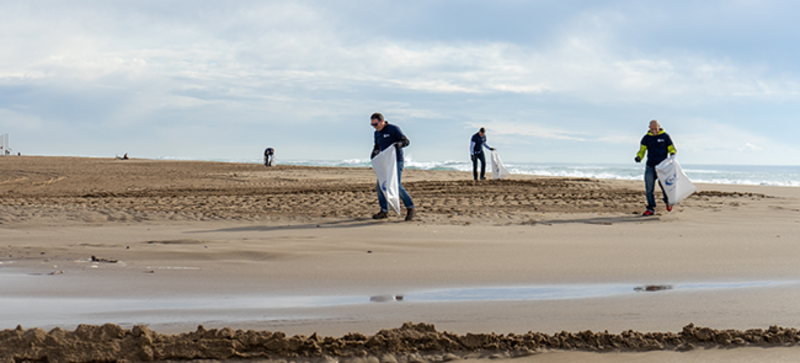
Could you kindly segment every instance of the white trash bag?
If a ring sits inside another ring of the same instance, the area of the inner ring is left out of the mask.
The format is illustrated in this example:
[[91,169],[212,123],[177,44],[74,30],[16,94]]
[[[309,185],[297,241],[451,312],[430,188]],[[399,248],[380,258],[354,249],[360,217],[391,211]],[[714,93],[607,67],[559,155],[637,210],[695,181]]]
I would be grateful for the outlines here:
[[507,176],[511,174],[504,166],[496,150],[491,150],[492,173],[494,179],[500,179]]
[[399,215],[401,214],[399,192],[399,185],[397,171],[396,149],[394,146],[390,146],[372,159],[371,162],[381,188],[388,203],[391,207]]
[[666,192],[669,205],[675,205],[692,194],[697,190],[696,186],[691,182],[685,174],[677,161],[675,154],[673,154],[655,167],[659,181]]

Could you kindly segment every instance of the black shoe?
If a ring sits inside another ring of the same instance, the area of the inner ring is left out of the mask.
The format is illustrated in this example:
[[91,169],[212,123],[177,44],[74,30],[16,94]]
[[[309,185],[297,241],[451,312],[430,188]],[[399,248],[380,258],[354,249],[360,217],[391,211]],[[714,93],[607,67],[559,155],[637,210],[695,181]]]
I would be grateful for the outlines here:
[[409,221],[413,219],[415,215],[415,212],[416,208],[410,208],[412,209],[407,209],[407,214],[405,218],[405,221]]
[[377,220],[381,219],[385,219],[389,217],[388,216],[387,212],[383,211],[381,211],[378,213],[373,215],[372,218]]
[[481,177],[480,180],[486,180],[486,178],[485,177]]

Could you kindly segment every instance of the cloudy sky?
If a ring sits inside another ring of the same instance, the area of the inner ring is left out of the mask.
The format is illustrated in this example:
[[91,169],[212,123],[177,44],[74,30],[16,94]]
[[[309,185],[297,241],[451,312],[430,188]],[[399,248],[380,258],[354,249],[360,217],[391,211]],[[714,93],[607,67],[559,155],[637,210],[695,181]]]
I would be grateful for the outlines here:
[[367,159],[373,143],[369,115],[376,110],[401,127],[412,142],[406,153],[415,161],[467,160],[469,137],[484,125],[490,145],[497,147],[506,162],[630,163],[650,119],[658,119],[673,139],[683,163],[709,164],[799,165],[800,65],[800,1],[515,1],[511,0],[339,1],[0,1],[0,133],[11,133],[11,148],[24,154],[97,156],[170,157],[201,159],[258,159],[266,146],[276,147],[280,160]]

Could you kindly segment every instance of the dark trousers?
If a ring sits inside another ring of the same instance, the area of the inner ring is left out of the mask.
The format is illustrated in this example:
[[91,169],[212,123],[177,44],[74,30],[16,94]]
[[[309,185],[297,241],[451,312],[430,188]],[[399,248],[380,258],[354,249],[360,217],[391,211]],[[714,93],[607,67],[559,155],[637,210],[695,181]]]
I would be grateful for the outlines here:
[[[645,181],[646,192],[647,206],[646,208],[651,211],[655,211],[656,206],[655,191],[655,185],[657,182],[657,173],[654,166],[646,166],[644,179]],[[665,204],[669,204],[666,192],[660,182],[658,184],[661,189],[663,196],[663,201]]]
[[480,152],[472,155],[473,170],[473,174],[474,180],[478,180],[478,161],[480,161],[481,166],[480,175],[480,179],[484,179],[485,175],[486,163],[484,153]]

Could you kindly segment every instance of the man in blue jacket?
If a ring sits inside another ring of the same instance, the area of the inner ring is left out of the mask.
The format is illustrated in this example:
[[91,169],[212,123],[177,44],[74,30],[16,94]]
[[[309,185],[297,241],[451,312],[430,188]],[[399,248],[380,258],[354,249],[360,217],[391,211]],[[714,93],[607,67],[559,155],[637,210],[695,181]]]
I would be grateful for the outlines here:
[[[646,211],[642,214],[645,216],[650,216],[654,214],[656,205],[654,190],[657,175],[655,167],[664,160],[671,154],[676,154],[676,150],[670,137],[660,126],[657,120],[652,120],[649,125],[649,131],[642,139],[640,149],[635,158],[636,162],[639,164],[647,151],[647,159],[645,173],[644,177],[645,181],[647,204]],[[669,204],[667,196],[662,185],[659,182],[663,195],[663,200],[669,213],[673,207]]]
[[473,174],[474,180],[478,181],[477,165],[479,160],[481,165],[480,180],[485,180],[485,169],[486,163],[483,148],[485,147],[492,151],[495,150],[486,143],[485,128],[481,127],[478,133],[477,133],[472,136],[470,146],[470,154],[473,166]]
[[[374,147],[371,156],[372,159],[388,147],[396,147],[398,184],[399,188],[399,196],[406,208],[407,212],[405,220],[409,221],[413,219],[415,215],[415,207],[409,195],[401,183],[401,179],[404,161],[402,149],[410,144],[409,140],[402,132],[399,127],[390,124],[386,121],[381,113],[373,113],[370,120],[371,124],[375,129],[374,136]],[[380,210],[377,214],[373,215],[373,219],[383,219],[388,218],[388,203],[382,191],[379,182],[376,186],[379,202]]]

